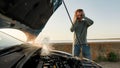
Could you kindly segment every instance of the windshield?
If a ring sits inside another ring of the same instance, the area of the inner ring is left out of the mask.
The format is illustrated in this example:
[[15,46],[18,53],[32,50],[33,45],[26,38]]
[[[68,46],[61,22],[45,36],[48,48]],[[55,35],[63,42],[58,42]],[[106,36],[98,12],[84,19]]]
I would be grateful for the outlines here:
[[[12,46],[17,45],[24,43],[27,39],[25,35],[22,31],[14,29],[0,29],[0,49],[1,49]],[[16,34],[17,33],[19,34]]]

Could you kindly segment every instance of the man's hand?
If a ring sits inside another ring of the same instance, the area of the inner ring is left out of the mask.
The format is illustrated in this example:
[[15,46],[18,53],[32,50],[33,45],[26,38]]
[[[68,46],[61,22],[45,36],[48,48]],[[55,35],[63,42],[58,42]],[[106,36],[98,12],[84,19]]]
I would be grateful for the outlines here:
[[82,16],[84,19],[85,17],[85,13],[83,11]]

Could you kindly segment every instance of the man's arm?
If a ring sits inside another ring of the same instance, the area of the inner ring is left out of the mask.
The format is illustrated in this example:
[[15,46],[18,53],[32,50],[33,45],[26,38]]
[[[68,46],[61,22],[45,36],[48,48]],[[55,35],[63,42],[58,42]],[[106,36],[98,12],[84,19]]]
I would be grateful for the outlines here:
[[77,24],[76,25],[77,19],[73,24],[70,29],[71,32],[74,32]]
[[94,23],[93,20],[89,19],[91,18],[85,17],[84,18],[84,19],[88,26],[92,25]]

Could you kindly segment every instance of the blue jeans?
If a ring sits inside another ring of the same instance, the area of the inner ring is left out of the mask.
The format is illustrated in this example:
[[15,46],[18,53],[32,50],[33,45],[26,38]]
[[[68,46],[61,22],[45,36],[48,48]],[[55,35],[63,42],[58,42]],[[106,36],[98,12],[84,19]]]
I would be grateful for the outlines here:
[[80,56],[80,52],[81,50],[80,50],[82,46],[82,55],[82,56],[88,59],[91,59],[90,46],[85,44],[84,45],[80,46],[82,45],[74,45],[74,56],[80,57],[78,56]]

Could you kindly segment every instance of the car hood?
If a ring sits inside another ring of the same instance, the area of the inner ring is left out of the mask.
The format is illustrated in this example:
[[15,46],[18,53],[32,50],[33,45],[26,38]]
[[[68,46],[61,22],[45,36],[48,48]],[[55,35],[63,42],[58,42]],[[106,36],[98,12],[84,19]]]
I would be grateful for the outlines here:
[[[8,27],[9,25],[9,28],[15,28],[20,29],[24,31],[28,32],[34,35],[38,35],[42,30],[49,19],[60,5],[62,4],[62,0],[0,0],[0,25],[1,23],[0,28]],[[8,18],[12,20],[10,20],[8,22]]]

